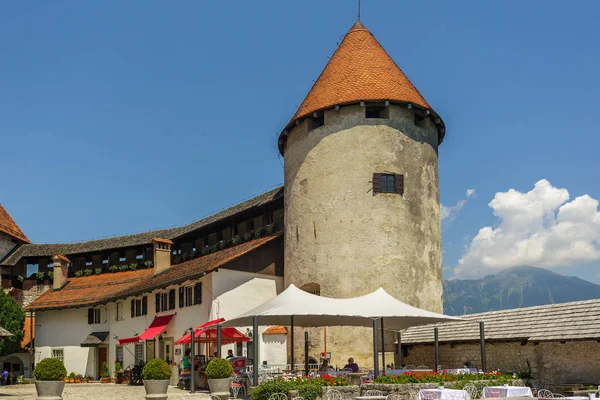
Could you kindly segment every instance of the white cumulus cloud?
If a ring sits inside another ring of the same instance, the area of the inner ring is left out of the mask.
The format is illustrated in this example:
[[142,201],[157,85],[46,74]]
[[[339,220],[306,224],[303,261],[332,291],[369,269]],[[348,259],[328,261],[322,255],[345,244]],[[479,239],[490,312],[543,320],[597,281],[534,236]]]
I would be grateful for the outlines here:
[[469,199],[475,196],[475,189],[468,189],[465,194],[465,198],[461,199],[453,206],[446,206],[442,204],[440,206],[440,216],[442,221],[450,222],[454,220],[465,205]]
[[483,227],[473,239],[455,268],[454,275],[458,278],[476,278],[508,268],[527,265],[548,268],[578,265],[592,261],[600,260],[600,213],[598,209],[599,201],[587,195],[579,196],[569,202],[570,196],[568,190],[554,187],[549,181],[544,179],[537,182],[531,191],[524,193],[511,189],[506,192],[498,192],[489,204],[495,216],[499,218],[499,223],[496,227],[489,226]]

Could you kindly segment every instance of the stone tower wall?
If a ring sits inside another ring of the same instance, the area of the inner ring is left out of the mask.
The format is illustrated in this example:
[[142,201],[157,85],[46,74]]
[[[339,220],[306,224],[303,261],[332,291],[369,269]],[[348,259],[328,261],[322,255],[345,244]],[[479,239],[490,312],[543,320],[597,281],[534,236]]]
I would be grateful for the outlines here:
[[[429,118],[415,126],[413,112],[404,106],[389,106],[389,119],[365,119],[365,107],[352,105],[325,112],[325,125],[310,131],[306,120],[294,128],[288,136],[285,154],[285,286],[292,283],[299,287],[311,283],[319,284],[321,296],[345,298],[365,294],[382,287],[395,297],[409,304],[436,312],[442,312],[441,237],[437,156],[438,132]],[[332,364],[343,366],[347,357],[353,356],[361,366],[372,365],[372,331],[365,328],[327,328],[327,351],[332,353]],[[404,173],[405,187],[404,196],[393,194],[372,194],[372,173]],[[313,356],[317,359],[324,346],[321,342],[313,344]],[[313,329],[310,336],[323,341],[323,329]],[[296,359],[303,355],[302,343],[297,342]],[[301,338],[303,329],[298,328],[295,338]],[[391,333],[386,340],[391,342],[396,336]]]

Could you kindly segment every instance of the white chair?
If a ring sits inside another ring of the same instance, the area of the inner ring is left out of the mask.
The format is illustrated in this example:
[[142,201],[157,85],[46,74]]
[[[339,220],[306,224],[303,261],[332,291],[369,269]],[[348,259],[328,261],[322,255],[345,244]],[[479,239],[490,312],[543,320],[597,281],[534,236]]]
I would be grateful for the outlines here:
[[383,396],[383,392],[379,390],[368,390],[364,392],[363,396]]
[[480,396],[479,391],[476,386],[471,384],[468,384],[463,387],[463,388],[469,395],[471,399],[479,399]]
[[209,394],[210,400],[220,400],[220,397],[214,394],[210,394],[210,396]]
[[537,390],[537,397],[540,398],[554,398],[554,395],[550,390],[546,389],[541,389]]
[[326,395],[326,400],[342,400],[343,396],[342,395],[338,390],[330,388],[328,388]]
[[287,400],[287,395],[283,393],[273,393],[269,398],[269,400]]
[[543,389],[549,389],[549,382],[543,379],[538,379],[533,381],[533,387],[538,390]]
[[402,400],[402,396],[396,393],[392,393],[387,395],[386,400]]

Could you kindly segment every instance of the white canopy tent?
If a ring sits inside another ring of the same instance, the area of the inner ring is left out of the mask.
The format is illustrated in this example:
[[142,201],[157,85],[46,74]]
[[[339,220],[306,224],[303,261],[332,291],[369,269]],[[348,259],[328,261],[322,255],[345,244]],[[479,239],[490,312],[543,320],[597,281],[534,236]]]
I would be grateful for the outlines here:
[[[284,325],[310,327],[333,326],[351,326],[374,327],[374,340],[375,372],[377,375],[377,324],[380,319],[387,329],[398,331],[413,326],[458,320],[459,318],[436,313],[411,306],[396,299],[381,288],[369,294],[353,298],[339,299],[319,296],[305,292],[292,284],[279,295],[255,308],[244,313],[223,323],[226,327],[254,325],[254,338],[258,337],[258,321],[263,325]],[[254,385],[258,378],[258,349],[256,339],[254,345]]]

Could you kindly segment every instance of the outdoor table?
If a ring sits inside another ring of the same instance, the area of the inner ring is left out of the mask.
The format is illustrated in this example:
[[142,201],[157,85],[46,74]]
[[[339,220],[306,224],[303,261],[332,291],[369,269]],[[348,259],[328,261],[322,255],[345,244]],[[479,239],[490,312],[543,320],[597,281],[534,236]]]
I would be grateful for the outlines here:
[[[428,393],[432,393],[434,399],[439,400],[471,400],[469,394],[465,390],[449,389],[441,389],[421,389],[418,394],[418,399],[423,400],[423,394]],[[431,400],[431,396],[426,396],[429,397]]]
[[484,387],[482,397],[489,398],[495,398],[518,397],[533,397],[532,391],[529,387],[513,386],[492,386],[488,387]]
[[344,375],[348,377],[353,385],[360,385],[362,376],[368,375],[367,373],[355,372],[349,372]]

